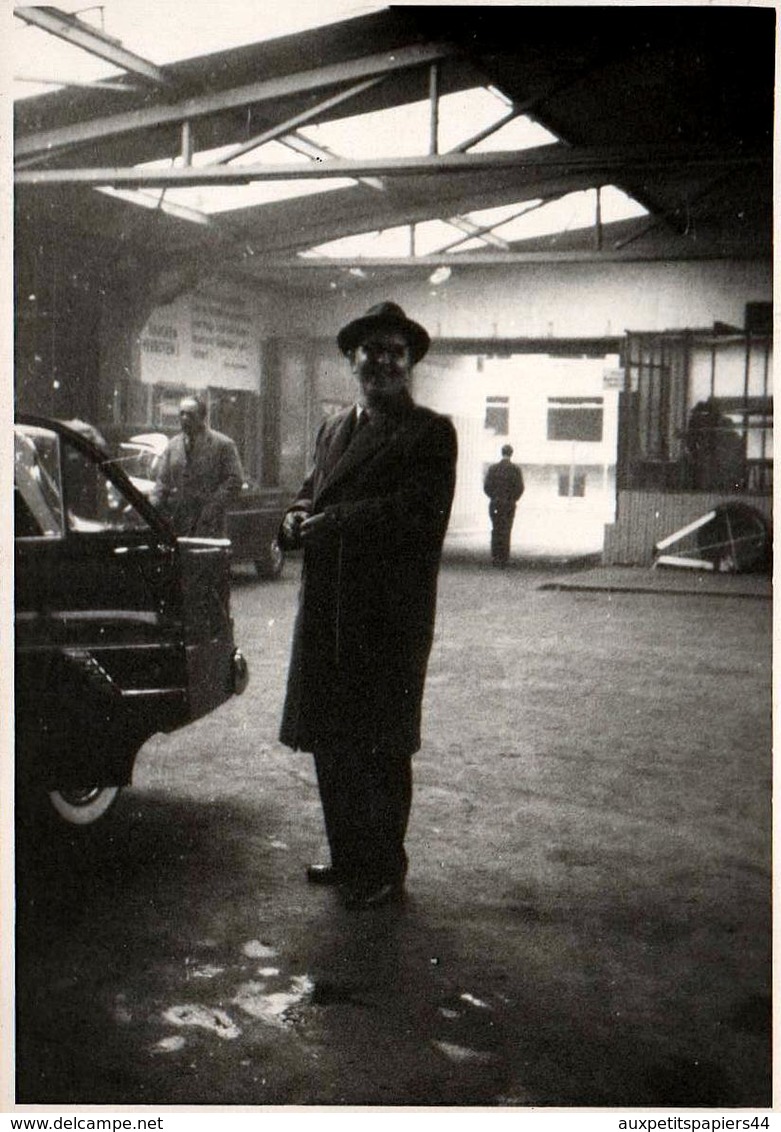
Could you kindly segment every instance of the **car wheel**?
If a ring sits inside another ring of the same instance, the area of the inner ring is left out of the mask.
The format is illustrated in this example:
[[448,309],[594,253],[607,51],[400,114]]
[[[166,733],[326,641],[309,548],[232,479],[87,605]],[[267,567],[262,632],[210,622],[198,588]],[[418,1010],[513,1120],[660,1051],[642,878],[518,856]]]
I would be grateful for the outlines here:
[[275,536],[269,544],[265,556],[261,558],[255,559],[255,566],[258,576],[263,579],[275,579],[279,577],[283,569],[285,558],[284,552]]
[[69,825],[82,826],[91,825],[105,816],[114,804],[120,792],[121,786],[93,786],[84,788],[72,787],[50,791],[48,796],[52,807],[58,816]]

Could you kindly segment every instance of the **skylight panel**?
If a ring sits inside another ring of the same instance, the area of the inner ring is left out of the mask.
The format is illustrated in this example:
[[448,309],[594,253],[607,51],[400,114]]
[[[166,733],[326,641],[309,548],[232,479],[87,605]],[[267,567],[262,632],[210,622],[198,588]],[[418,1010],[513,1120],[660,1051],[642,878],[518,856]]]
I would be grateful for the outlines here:
[[[172,198],[208,213],[218,213],[333,191],[351,186],[356,182],[349,178],[325,178],[312,180],[257,181],[243,186],[202,186],[168,191]],[[278,142],[269,142],[230,161],[230,166],[275,165],[299,165],[304,169],[312,164],[308,158],[291,150]],[[196,153],[193,158],[193,166],[204,166],[218,162],[229,155],[233,147],[229,146]]]
[[[431,105],[427,99],[417,102],[344,118],[317,125],[309,125],[299,130],[301,136],[346,158],[389,158],[429,153]],[[479,87],[442,96],[439,101],[438,152],[450,151],[503,118],[507,112],[507,101],[489,88]],[[552,134],[525,118],[519,118],[501,128],[496,136],[502,138],[501,145],[486,146],[485,142],[474,148],[495,148],[522,149],[558,140]]]
[[489,152],[519,150],[537,147],[558,142],[556,135],[538,123],[525,116],[520,116],[507,123],[494,133],[470,148],[470,152]]
[[[255,0],[221,0],[217,19],[213,5],[189,4],[184,20],[182,3],[159,0],[105,0],[98,6],[90,7],[65,1],[57,6],[71,15],[78,15],[84,24],[103,31],[118,40],[129,50],[159,65],[202,56],[303,31],[382,9],[386,5],[368,0],[297,0],[293,4],[259,3]],[[44,83],[14,82],[13,98],[25,98],[56,89],[55,81],[84,83],[120,75],[115,66],[41,30],[24,24],[18,18],[11,21],[11,55],[17,76],[44,79]]]
[[[452,223],[447,218],[421,222],[414,225],[414,239],[408,224],[376,232],[357,234],[319,245],[304,255],[344,258],[399,257],[414,253],[421,256],[434,254],[453,245],[454,260],[459,252],[487,250],[493,241],[478,234],[473,236],[459,226],[457,216]],[[558,200],[544,204],[538,199],[465,213],[463,219],[486,231],[485,237],[496,237],[508,245],[521,240],[573,230],[593,227],[596,222],[596,189],[568,194]],[[601,215],[603,224],[647,215],[647,210],[614,185],[601,188]]]
[[327,242],[301,254],[305,257],[319,256],[345,258],[385,256],[390,257],[406,256],[410,254],[411,247],[409,226],[405,225],[384,230],[363,233]]
[[415,229],[415,245],[416,253],[422,255],[432,254],[464,237],[464,233],[457,227],[440,219],[416,224]]
[[170,189],[166,190],[166,197],[190,207],[211,214],[222,213],[244,208],[330,192],[348,187],[354,183],[347,178],[326,178],[315,180],[287,180],[268,182],[256,182],[247,185],[233,186],[204,186]]
[[[510,242],[590,227],[596,223],[596,190],[590,189],[569,194],[495,228],[495,234]],[[606,186],[601,191],[601,219],[603,224],[645,215],[648,211],[614,186]]]
[[426,151],[428,143],[428,112],[424,115],[420,109],[428,103],[418,103],[354,116],[319,125],[309,125],[298,130],[301,136],[317,145],[327,148],[343,157],[357,159],[364,157],[397,157]]
[[469,219],[480,227],[496,226],[503,221],[515,217],[522,208],[530,208],[541,203],[538,199],[520,203],[516,203],[480,210],[472,211],[466,214]]
[[[406,224],[382,230],[342,238],[322,244],[301,255],[335,257],[397,257],[410,255],[413,247],[413,238],[410,225]],[[416,254],[423,255],[429,254],[458,238],[459,234],[457,229],[443,221],[437,220],[415,224],[414,229],[414,249]]]
[[629,219],[649,214],[647,209],[622,190],[613,185],[603,186],[601,193],[601,206],[603,223],[608,220],[615,221]]
[[337,190],[350,186],[353,182],[344,178],[332,178],[313,181],[292,181],[256,182],[247,185],[229,186],[196,186],[180,188],[166,188],[161,198],[162,190],[119,190],[103,188],[97,190],[143,207],[158,208],[180,218],[202,223],[206,216]]
[[[315,180],[258,181],[245,185],[209,185],[178,187],[172,186],[165,189],[123,190],[104,189],[100,190],[143,207],[161,209],[182,218],[202,223],[205,216],[338,190],[356,184],[351,178],[324,178]],[[268,165],[281,164],[309,166],[309,160],[278,143],[271,142],[238,157],[231,165]],[[233,147],[228,146],[194,153],[192,163],[194,167],[203,167],[218,162],[229,155]],[[173,161],[162,159],[141,164],[135,167],[140,170],[182,168],[181,157]]]
[[168,199],[166,190],[158,189],[143,189],[139,190],[125,189],[116,189],[112,187],[100,187],[95,190],[108,196],[145,208],[162,211],[193,223],[204,225],[209,223],[208,217],[203,212]]

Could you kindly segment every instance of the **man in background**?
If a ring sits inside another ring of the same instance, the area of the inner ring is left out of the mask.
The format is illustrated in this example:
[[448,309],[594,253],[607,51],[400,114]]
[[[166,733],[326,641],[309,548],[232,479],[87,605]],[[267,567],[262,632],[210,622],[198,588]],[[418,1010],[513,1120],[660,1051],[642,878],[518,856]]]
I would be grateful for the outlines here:
[[517,503],[524,491],[523,477],[520,467],[512,462],[513,449],[511,445],[507,444],[501,448],[501,460],[489,467],[484,483],[484,492],[489,498],[489,515],[492,523],[491,550],[492,562],[494,566],[505,567],[509,559],[511,534]]
[[162,457],[151,499],[168,515],[178,536],[225,537],[227,529],[227,505],[242,488],[243,473],[236,445],[230,438],[207,427],[207,404],[199,397],[193,396],[183,398],[179,406],[181,432],[170,440]]

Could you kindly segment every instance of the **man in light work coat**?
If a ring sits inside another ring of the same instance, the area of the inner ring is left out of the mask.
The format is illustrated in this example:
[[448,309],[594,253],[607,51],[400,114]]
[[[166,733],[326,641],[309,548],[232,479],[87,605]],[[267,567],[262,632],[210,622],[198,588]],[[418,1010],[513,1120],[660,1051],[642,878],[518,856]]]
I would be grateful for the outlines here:
[[409,392],[411,369],[429,348],[429,335],[394,303],[383,302],[343,328],[336,339],[358,383],[358,404],[323,422],[317,437],[313,468],[282,522],[281,539],[286,548],[304,547],[302,582],[280,739],[291,748],[313,752],[331,857],[330,865],[311,865],[306,872],[311,883],[339,885],[348,908],[372,907],[401,897],[407,865],[404,843],[412,795],[411,757],[421,746],[421,704],[434,624],[438,569],[454,491],[457,443],[451,419],[415,404]]
[[227,504],[241,490],[243,474],[236,444],[228,437],[206,426],[207,407],[199,397],[186,397],[180,402],[179,411],[181,432],[170,440],[162,457],[151,499],[168,514],[178,536],[225,537],[227,529]]

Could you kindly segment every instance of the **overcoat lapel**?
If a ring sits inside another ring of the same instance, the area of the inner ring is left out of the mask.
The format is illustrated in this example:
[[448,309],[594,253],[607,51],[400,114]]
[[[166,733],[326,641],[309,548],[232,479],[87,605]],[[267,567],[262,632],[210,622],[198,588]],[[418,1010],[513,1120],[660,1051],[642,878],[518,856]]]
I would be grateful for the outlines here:
[[341,420],[334,424],[333,436],[325,451],[322,467],[318,469],[320,481],[318,488],[318,494],[324,481],[329,477],[344,454],[350,442],[356,423],[356,411],[353,407]]
[[395,432],[395,423],[387,420],[379,421],[360,429],[356,436],[352,437],[354,416],[348,415],[337,428],[325,462],[324,475],[316,494],[317,502],[338,483],[387,445]]

